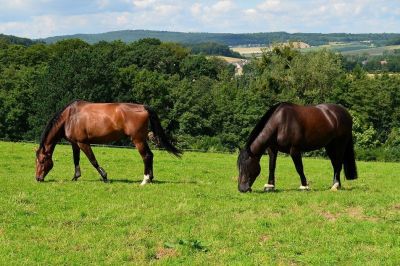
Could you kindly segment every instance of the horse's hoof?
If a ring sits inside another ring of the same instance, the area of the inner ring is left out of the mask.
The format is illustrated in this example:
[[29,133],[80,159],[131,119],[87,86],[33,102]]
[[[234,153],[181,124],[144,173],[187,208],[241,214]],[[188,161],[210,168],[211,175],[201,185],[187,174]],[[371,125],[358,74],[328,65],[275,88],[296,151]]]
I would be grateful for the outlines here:
[[143,186],[147,184],[152,183],[150,180],[143,180],[140,185]]
[[140,185],[143,186],[147,184],[152,182],[153,177],[152,177],[149,175],[144,175],[143,181],[142,181]]
[[78,179],[79,178],[73,177],[71,181],[77,181]]
[[275,191],[275,186],[270,184],[265,184],[264,187],[264,192],[271,192]]
[[340,183],[335,183],[331,188],[330,190],[333,191],[337,191],[342,187],[338,184]]
[[301,185],[299,188],[299,190],[304,191],[309,191],[310,189],[308,185],[306,186]]
[[109,183],[111,182],[107,179],[100,179],[105,183]]

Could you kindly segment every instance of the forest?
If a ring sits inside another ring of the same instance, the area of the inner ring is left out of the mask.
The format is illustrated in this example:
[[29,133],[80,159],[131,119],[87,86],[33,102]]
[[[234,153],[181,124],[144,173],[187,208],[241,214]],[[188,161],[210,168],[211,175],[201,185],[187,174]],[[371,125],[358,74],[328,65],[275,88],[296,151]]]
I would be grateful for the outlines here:
[[180,44],[148,38],[129,43],[118,41],[91,44],[77,39],[63,40],[53,44],[35,43],[20,44],[0,38],[0,139],[16,141],[23,140],[38,141],[47,122],[54,113],[73,100],[80,99],[96,102],[135,102],[150,105],[157,111],[167,132],[181,148],[208,151],[234,151],[243,144],[252,128],[269,107],[278,102],[292,102],[301,104],[338,103],[348,108],[353,116],[357,155],[359,159],[393,161],[400,160],[400,76],[381,71],[379,75],[370,75],[357,63],[349,68],[348,61],[339,54],[323,49],[303,54],[287,46],[277,46],[270,51],[264,51],[261,57],[252,59],[244,68],[243,75],[235,76],[235,67],[217,58],[191,52],[191,49]]
[[215,42],[231,46],[241,46],[256,45],[263,46],[279,42],[285,42],[289,40],[296,41],[302,41],[314,46],[326,44],[333,42],[354,42],[367,41],[372,43],[377,46],[386,45],[391,45],[400,39],[400,34],[394,33],[368,33],[362,34],[340,33],[298,33],[276,32],[244,33],[219,33],[197,32],[180,32],[162,31],[140,30],[122,30],[96,34],[79,34],[49,37],[41,40],[46,43],[54,43],[61,40],[72,39],[80,39],[92,44],[102,41],[106,41],[110,42],[116,40],[121,40],[125,42],[131,42],[146,38],[155,38],[163,41],[190,44],[195,44],[203,42]]
[[349,55],[344,58],[345,66],[346,70],[354,70],[354,68],[358,66],[362,66],[364,70],[370,73],[383,73],[387,72],[391,73],[396,72],[396,73],[400,72],[400,49],[396,49],[390,52],[386,51],[381,55],[370,55],[366,54],[356,55]]

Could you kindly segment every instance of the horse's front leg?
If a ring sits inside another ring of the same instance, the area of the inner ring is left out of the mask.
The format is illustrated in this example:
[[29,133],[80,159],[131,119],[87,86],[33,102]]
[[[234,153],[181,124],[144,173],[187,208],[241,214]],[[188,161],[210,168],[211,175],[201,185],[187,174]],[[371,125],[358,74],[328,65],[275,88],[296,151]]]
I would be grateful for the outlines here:
[[277,154],[278,153],[277,149],[272,148],[268,148],[269,160],[269,175],[267,184],[265,184],[264,189],[265,192],[275,191],[275,173]]
[[73,157],[75,169],[74,177],[73,175],[72,181],[77,181],[78,179],[81,175],[80,166],[79,167],[80,157],[80,150],[79,146],[75,143],[70,143],[72,144],[73,156]]
[[133,141],[141,156],[143,160],[144,164],[144,177],[142,182],[141,185],[144,185],[148,183],[151,183],[154,177],[153,174],[153,154],[150,149],[146,141],[136,140]]
[[307,180],[304,174],[303,165],[302,160],[301,151],[293,147],[290,150],[290,154],[295,165],[297,173],[299,174],[301,181],[301,186],[298,188],[301,190],[309,190],[309,188]]
[[89,144],[82,143],[78,143],[79,148],[83,151],[88,158],[91,163],[96,169],[99,173],[101,175],[102,179],[104,182],[108,182],[107,175],[106,171],[101,167],[99,165],[91,148]]

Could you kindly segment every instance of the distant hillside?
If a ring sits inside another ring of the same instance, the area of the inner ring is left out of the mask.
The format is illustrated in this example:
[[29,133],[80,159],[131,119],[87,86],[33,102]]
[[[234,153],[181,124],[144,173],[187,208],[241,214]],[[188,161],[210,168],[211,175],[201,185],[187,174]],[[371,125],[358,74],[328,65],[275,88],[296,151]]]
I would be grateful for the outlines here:
[[295,33],[291,34],[286,32],[250,33],[235,34],[231,33],[191,33],[179,32],[159,31],[137,30],[123,30],[97,34],[81,34],[58,36],[41,39],[47,43],[53,43],[65,39],[78,38],[90,43],[96,43],[100,41],[109,41],[120,40],[124,42],[132,42],[144,38],[156,38],[162,41],[166,41],[191,44],[195,43],[214,42],[225,44],[230,46],[259,45],[271,44],[277,42],[285,42],[289,40],[301,41],[309,44],[313,46],[327,44],[331,42],[371,41],[377,45],[386,44],[388,40],[395,38],[399,38],[400,34],[391,34],[387,33],[377,34],[359,34],[337,33],[328,34],[314,33]]
[[6,43],[23,45],[27,46],[35,44],[42,41],[36,41],[26,38],[17,37],[12,35],[8,35],[0,34],[0,41],[5,41]]

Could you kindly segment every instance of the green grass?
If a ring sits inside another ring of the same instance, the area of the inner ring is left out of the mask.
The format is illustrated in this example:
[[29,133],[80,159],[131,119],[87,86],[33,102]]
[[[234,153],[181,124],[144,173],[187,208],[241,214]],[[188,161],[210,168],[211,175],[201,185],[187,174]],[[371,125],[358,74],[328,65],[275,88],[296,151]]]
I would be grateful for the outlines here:
[[400,45],[396,45],[376,47],[372,47],[368,44],[365,44],[357,42],[348,42],[350,43],[333,44],[317,46],[303,49],[299,50],[304,53],[309,52],[317,51],[324,48],[335,52],[339,52],[344,55],[358,55],[367,54],[371,56],[382,55],[386,51],[392,51],[396,49],[400,49]]
[[343,51],[342,54],[345,55],[358,55],[367,54],[371,56],[381,55],[386,51],[392,51],[398,49],[400,49],[400,45],[393,45],[391,46],[386,46],[371,48],[355,50],[351,50]]
[[82,155],[82,176],[78,182],[72,182],[73,168],[71,146],[58,145],[54,155],[54,167],[44,183],[37,183],[34,178],[34,144],[0,142],[0,265],[66,264],[70,265],[105,264],[184,264],[188,265],[299,264],[379,265],[384,264],[400,265],[400,163],[358,162],[359,180],[343,182],[344,189],[335,193],[329,190],[332,172],[329,161],[320,159],[304,159],[304,165],[312,190],[308,192],[298,192],[299,178],[289,157],[278,157],[277,174],[277,193],[261,193],[268,171],[266,155],[262,162],[262,173],[253,186],[253,193],[242,194],[237,191],[236,154],[199,153],[187,152],[180,161],[163,151],[155,151],[155,165],[156,183],[141,187],[143,164],[136,150],[96,147],[94,151],[101,166],[105,168],[112,182],[107,184],[100,182],[98,174],[89,164],[87,159]]

